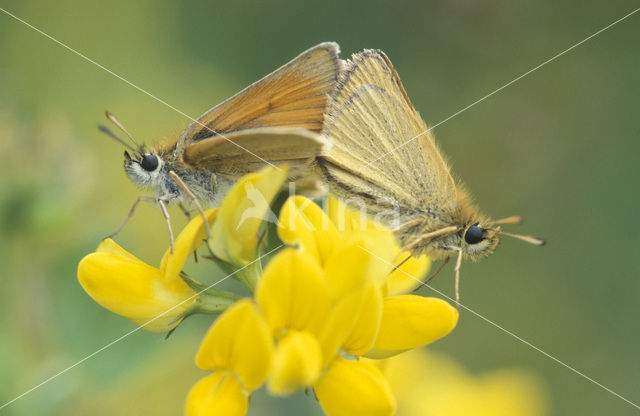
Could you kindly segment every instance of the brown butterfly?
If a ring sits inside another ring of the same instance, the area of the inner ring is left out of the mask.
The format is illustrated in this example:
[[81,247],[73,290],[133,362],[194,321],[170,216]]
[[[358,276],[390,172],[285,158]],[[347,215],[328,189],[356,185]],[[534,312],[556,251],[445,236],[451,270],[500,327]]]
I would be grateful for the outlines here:
[[363,201],[368,211],[391,226],[402,248],[417,256],[425,253],[434,258],[447,258],[454,253],[458,255],[456,270],[456,295],[458,285],[460,265],[463,257],[477,260],[491,254],[497,246],[501,234],[515,237],[536,245],[543,245],[544,241],[533,237],[516,235],[502,231],[498,224],[517,223],[521,221],[520,217],[511,217],[495,221],[481,214],[471,202],[468,193],[461,184],[455,181],[427,126],[411,103],[394,68],[385,54],[378,50],[366,50],[353,56],[351,61],[347,61],[329,106],[322,133],[333,143],[328,155],[319,158],[318,165],[331,191],[342,199]]
[[[236,178],[265,166],[286,163],[289,167],[289,177],[302,185],[313,186],[315,182],[310,166],[316,156],[325,154],[330,144],[319,133],[321,129],[328,99],[335,87],[339,71],[339,46],[335,43],[322,43],[302,53],[288,63],[205,113],[179,136],[149,146],[139,145],[117,120],[109,112],[106,116],[128,135],[135,147],[129,145],[102,126],[102,130],[125,145],[132,153],[125,151],[124,169],[130,179],[139,187],[154,191],[154,197],[140,197],[130,212],[129,218],[138,202],[145,200],[157,202],[168,220],[166,202],[175,202],[185,209],[197,208],[202,212],[201,202],[204,207],[217,206]],[[124,224],[113,235],[121,230]]]

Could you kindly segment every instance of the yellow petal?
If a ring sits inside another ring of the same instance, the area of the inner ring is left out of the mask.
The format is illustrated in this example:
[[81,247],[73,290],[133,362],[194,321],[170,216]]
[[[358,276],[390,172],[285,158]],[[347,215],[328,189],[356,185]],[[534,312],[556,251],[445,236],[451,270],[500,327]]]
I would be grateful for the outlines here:
[[388,231],[388,228],[379,222],[375,221],[370,215],[366,215],[364,210],[358,211],[352,209],[351,213],[354,232],[359,231]]
[[320,346],[315,336],[306,331],[290,330],[279,342],[275,352],[272,369],[267,387],[269,392],[273,395],[281,396],[288,395],[300,389],[311,385],[319,377],[322,366],[322,354]]
[[242,388],[235,377],[229,371],[218,371],[200,380],[193,386],[188,394],[185,405],[185,414],[188,416],[244,416],[248,410],[248,395]]
[[329,302],[325,281],[320,267],[310,255],[303,251],[292,248],[286,248],[269,262],[257,286],[255,294],[256,299],[274,335],[284,328],[307,330],[315,334],[319,333],[328,312]]
[[372,358],[386,358],[414,348],[428,344],[448,334],[456,325],[458,318],[458,311],[444,300],[413,295],[401,295],[384,298],[383,313],[378,335],[373,348],[366,356]]
[[233,371],[240,379],[245,388],[252,391],[260,387],[265,381],[272,362],[273,350],[273,341],[268,327],[255,304],[250,299],[244,299],[237,302],[226,310],[213,324],[203,339],[196,357],[196,365],[203,369],[227,369]]
[[[362,202],[357,200],[353,201],[349,201],[350,205],[348,206],[336,198],[331,196],[328,200],[327,209],[327,214],[338,230],[344,235],[348,235],[352,233],[361,231],[384,230],[388,230],[385,226],[371,218],[367,213],[367,207]],[[355,202],[355,204],[350,203]]]
[[[98,304],[115,313],[127,317],[139,325],[144,325],[145,329],[156,332],[162,332],[170,330],[179,323],[176,318],[192,306],[195,301],[195,292],[179,278],[171,282],[166,282],[161,271],[136,259],[132,259],[130,255],[124,256],[107,252],[89,254],[80,261],[78,268],[78,279],[83,288]],[[111,251],[118,251],[115,246],[111,246]]]
[[139,259],[135,256],[127,251],[110,238],[105,238],[99,245],[96,250],[97,253],[108,253],[120,256],[130,260],[139,261],[137,262],[145,263]]
[[232,188],[224,199],[218,211],[218,217],[211,230],[212,239],[209,243],[210,248],[216,256],[230,263],[237,265],[245,265],[255,259],[257,250],[258,230],[263,220],[274,222],[278,219],[270,208],[270,204],[281,188],[283,182],[287,176],[287,168],[281,166],[280,168],[266,167],[255,173],[249,174],[240,179]]
[[390,296],[408,293],[420,286],[423,279],[427,277],[427,273],[431,264],[431,260],[426,254],[419,257],[408,257],[412,254],[408,252],[401,252],[393,262],[394,266],[403,263],[396,269],[391,272],[386,281],[387,287],[387,294]]
[[318,261],[320,265],[323,265],[335,246],[339,245],[340,235],[321,208],[310,200],[302,196],[294,196],[287,199],[280,212],[278,234],[283,241],[290,244],[298,244]]
[[[167,280],[178,278],[179,274],[182,269],[187,257],[198,248],[206,238],[206,232],[201,215],[197,214],[185,227],[176,238],[174,242],[174,250],[173,255],[168,248],[161,262],[160,270],[164,273]],[[212,224],[216,217],[217,209],[211,209],[204,212],[209,224]]]
[[354,220],[359,220],[366,221],[365,217],[358,215],[357,218],[354,214],[354,211],[349,210],[343,202],[332,196],[328,197],[327,214],[331,221],[340,232],[344,234],[350,233],[354,231]]
[[332,364],[327,372],[314,385],[315,393],[323,409],[328,416],[389,416],[394,414],[396,407],[396,402],[388,382],[379,370],[371,364],[361,361],[348,361],[338,357]]
[[336,250],[328,259],[325,264],[325,277],[329,295],[331,299],[338,299],[344,296],[350,292],[361,288],[369,281],[371,274],[367,272],[367,263],[374,261],[379,264],[378,260],[373,260],[369,254],[361,248],[359,243]]
[[394,235],[390,232],[385,230],[370,229],[366,231],[357,231],[349,235],[343,244],[347,245],[354,244],[358,246],[360,250],[366,253],[368,257],[368,261],[362,263],[361,267],[370,280],[383,284],[393,269],[394,264],[393,262],[397,256],[399,251]]
[[373,283],[369,283],[366,287],[363,300],[357,320],[342,348],[346,353],[357,356],[363,355],[371,349],[377,336],[382,314],[382,308],[383,300],[381,291],[379,287]]
[[324,366],[330,362],[352,333],[358,319],[365,297],[367,291],[367,287],[363,287],[358,290],[353,291],[339,299],[335,302],[326,316],[323,330],[319,337],[323,353]]
[[330,196],[327,207],[328,215],[333,223],[342,234],[343,239],[342,246],[356,245],[371,257],[368,261],[361,264],[364,273],[371,279],[383,284],[396,264],[395,260],[400,250],[393,234],[388,228],[365,215],[366,207],[361,207],[360,211],[353,210],[334,198]]

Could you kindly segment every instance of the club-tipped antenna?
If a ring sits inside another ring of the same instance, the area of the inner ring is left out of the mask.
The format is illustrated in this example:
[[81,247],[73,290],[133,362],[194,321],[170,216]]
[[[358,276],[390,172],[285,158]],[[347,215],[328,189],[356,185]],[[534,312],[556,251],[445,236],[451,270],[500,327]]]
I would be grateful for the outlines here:
[[134,152],[138,151],[134,148],[128,143],[121,138],[116,135],[104,125],[98,124],[98,128],[99,130],[107,135],[121,144],[125,147],[133,152]]
[[126,129],[117,119],[115,116],[108,111],[105,111],[105,113],[106,117],[125,133],[134,144],[140,152],[141,150],[142,152],[142,147],[138,144],[132,136]]
[[500,234],[521,240],[530,244],[538,246],[542,246],[546,244],[546,241],[542,239],[535,237],[526,235],[522,235],[510,233],[504,231],[500,231]]
[[504,218],[497,220],[496,220],[489,222],[489,225],[511,224],[520,224],[524,221],[523,217],[519,216],[511,216],[509,217]]

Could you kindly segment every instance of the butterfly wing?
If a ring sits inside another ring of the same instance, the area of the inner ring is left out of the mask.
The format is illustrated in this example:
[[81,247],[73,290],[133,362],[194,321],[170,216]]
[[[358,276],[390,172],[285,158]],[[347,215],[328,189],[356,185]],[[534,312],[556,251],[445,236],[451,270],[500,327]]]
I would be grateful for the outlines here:
[[[243,130],[262,127],[280,127],[299,128],[317,132],[321,131],[327,100],[335,87],[339,69],[339,48],[337,44],[328,42],[320,44],[306,51],[288,63],[205,113],[195,122],[191,124],[179,138],[177,151],[181,152],[196,143]],[[192,153],[203,154],[199,151]]]
[[330,146],[328,140],[319,134],[300,128],[263,127],[237,131],[227,134],[224,138],[217,136],[196,143],[188,147],[186,154],[187,160],[193,161],[195,166],[206,166],[217,174],[234,179],[264,167],[267,161],[275,165],[286,163],[289,167],[290,177],[297,178],[310,168],[311,164],[317,156],[327,154]]
[[344,197],[357,196],[365,198],[369,209],[376,210],[397,204],[404,213],[419,212],[440,212],[455,203],[456,188],[447,166],[439,152],[425,123],[413,107],[390,61],[382,51],[366,50],[353,56],[340,76],[337,88],[331,101],[322,134],[328,137],[332,145],[328,156],[320,159],[321,169],[334,191]]

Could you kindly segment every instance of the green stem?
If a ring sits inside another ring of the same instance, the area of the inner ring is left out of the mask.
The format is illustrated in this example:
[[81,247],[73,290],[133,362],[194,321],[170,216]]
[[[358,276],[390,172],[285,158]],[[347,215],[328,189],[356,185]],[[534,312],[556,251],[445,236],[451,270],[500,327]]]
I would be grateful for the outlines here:
[[242,297],[234,293],[218,290],[213,288],[209,288],[198,296],[198,299],[193,311],[197,313],[214,314],[221,313]]
[[220,313],[233,303],[241,298],[241,296],[231,292],[221,290],[199,282],[193,279],[184,272],[180,272],[180,277],[198,294],[196,303],[194,306],[185,316],[195,313]]
[[247,265],[240,269],[239,268],[233,276],[241,282],[248,288],[251,293],[254,293],[257,284],[259,279],[262,272],[262,268],[261,264],[259,260]]

